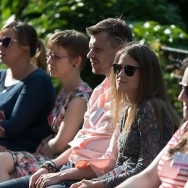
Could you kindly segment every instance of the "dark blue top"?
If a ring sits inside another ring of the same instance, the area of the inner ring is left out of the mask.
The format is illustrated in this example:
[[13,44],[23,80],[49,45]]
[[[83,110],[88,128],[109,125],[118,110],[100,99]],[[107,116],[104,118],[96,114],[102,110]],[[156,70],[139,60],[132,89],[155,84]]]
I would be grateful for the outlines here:
[[0,111],[3,111],[5,115],[5,121],[0,122],[0,126],[4,128],[5,130],[6,137],[0,137],[0,144],[13,151],[19,150],[23,150],[31,152],[34,152],[42,139],[50,134],[49,126],[47,121],[47,117],[52,109],[55,101],[55,91],[49,75],[39,68],[38,68],[20,82],[14,85],[7,88],[4,87],[4,83],[6,74],[6,70],[0,71]]

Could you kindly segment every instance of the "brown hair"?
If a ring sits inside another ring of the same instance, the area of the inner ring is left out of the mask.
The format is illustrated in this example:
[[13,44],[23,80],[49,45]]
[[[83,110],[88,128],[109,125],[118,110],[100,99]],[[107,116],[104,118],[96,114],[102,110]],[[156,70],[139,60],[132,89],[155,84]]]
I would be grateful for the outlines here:
[[131,30],[125,22],[125,21],[119,18],[107,18],[97,23],[97,24],[86,28],[87,33],[89,36],[98,34],[101,32],[107,32],[108,34],[108,38],[110,41],[113,49],[114,48],[115,48],[122,44],[126,42],[130,42],[133,41],[133,38]]
[[67,50],[69,55],[73,57],[77,57],[79,56],[83,59],[82,60],[80,68],[81,70],[84,68],[87,61],[87,54],[89,51],[89,41],[86,35],[82,33],[75,30],[63,30],[65,31],[61,31],[57,32],[50,37],[48,41],[48,48],[49,48],[55,44],[64,48]]
[[3,26],[2,30],[4,30],[6,28],[12,28],[14,31],[17,37],[18,43],[22,45],[23,46],[29,46],[30,55],[31,59],[36,53],[37,46],[38,42],[38,39],[36,31],[32,26],[26,23],[19,22],[15,21],[12,22],[7,24]]
[[[131,115],[124,129],[129,129],[135,118],[137,110],[140,104],[147,99],[150,98],[152,99],[156,114],[160,126],[159,128],[162,137],[164,126],[163,128],[162,114],[160,109],[164,109],[169,115],[172,120],[175,128],[179,127],[180,119],[177,113],[173,108],[168,100],[164,81],[162,73],[158,59],[156,55],[148,46],[144,45],[140,45],[135,43],[125,45],[122,49],[120,49],[117,53],[114,60],[114,63],[118,63],[119,60],[122,55],[127,55],[135,60],[139,64],[140,78],[140,83],[136,99],[132,105],[131,103]],[[118,122],[121,106],[121,102],[123,101],[127,102],[124,97],[123,93],[116,90],[116,78],[112,70],[111,72],[112,86],[112,96],[115,100],[113,108],[114,119],[117,124],[117,120]]]
[[46,54],[46,49],[44,44],[42,40],[40,39],[38,39],[37,48],[35,56],[33,58],[32,63],[36,65],[38,67],[39,67],[45,71],[47,71],[47,67]]

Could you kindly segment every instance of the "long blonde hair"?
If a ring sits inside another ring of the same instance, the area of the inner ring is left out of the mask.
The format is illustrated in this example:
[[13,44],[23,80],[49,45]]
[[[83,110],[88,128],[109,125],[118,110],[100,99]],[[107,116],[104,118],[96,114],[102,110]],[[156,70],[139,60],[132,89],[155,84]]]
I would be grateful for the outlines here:
[[[129,130],[136,116],[138,107],[140,106],[142,102],[149,98],[152,100],[156,115],[156,116],[159,121],[159,129],[162,137],[164,128],[162,114],[160,108],[165,109],[177,130],[180,123],[180,118],[176,111],[173,108],[167,98],[166,90],[164,81],[162,73],[158,59],[156,55],[149,47],[145,45],[140,45],[135,43],[131,43],[126,45],[118,51],[113,62],[117,64],[119,60],[122,55],[127,55],[135,60],[139,64],[140,70],[139,68],[140,74],[140,82],[136,99],[131,105],[130,110],[129,116],[124,127],[125,130]],[[112,92],[111,96],[113,101],[112,106],[112,110],[113,122],[115,125],[118,123],[120,116],[122,112],[122,108],[125,103],[128,103],[124,97],[124,93],[117,91],[116,86],[116,76],[111,69],[111,74]]]

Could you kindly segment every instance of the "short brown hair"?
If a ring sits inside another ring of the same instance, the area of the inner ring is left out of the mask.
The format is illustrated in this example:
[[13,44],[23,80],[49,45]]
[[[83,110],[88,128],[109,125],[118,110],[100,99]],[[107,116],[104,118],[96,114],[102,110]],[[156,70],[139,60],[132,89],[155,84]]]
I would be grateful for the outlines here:
[[103,32],[107,32],[109,37],[109,39],[113,48],[115,48],[120,45],[124,43],[131,42],[133,41],[133,38],[131,30],[127,24],[126,25],[125,21],[119,18],[108,18],[99,22],[95,25],[86,28],[86,31],[89,36],[99,34],[97,33]]
[[55,44],[64,48],[67,49],[69,55],[73,57],[77,57],[79,56],[83,59],[82,60],[80,68],[81,70],[84,68],[87,61],[87,54],[89,51],[89,41],[86,35],[82,33],[75,30],[63,30],[65,31],[60,31],[55,33],[49,38],[48,43],[48,48],[49,48]]

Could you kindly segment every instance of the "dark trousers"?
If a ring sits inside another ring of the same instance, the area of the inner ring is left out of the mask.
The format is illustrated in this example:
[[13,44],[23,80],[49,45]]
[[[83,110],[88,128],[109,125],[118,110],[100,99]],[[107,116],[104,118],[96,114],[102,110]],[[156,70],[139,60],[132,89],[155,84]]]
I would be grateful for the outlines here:
[[[29,180],[30,176],[25,176],[27,177],[23,177],[14,179],[1,183],[0,184],[0,188],[29,188]],[[77,182],[81,180],[72,180],[70,181],[64,181],[58,184],[47,187],[49,188],[69,188],[72,184]],[[69,163],[68,163],[67,164],[63,166],[60,170],[61,171],[74,167],[73,164]]]

